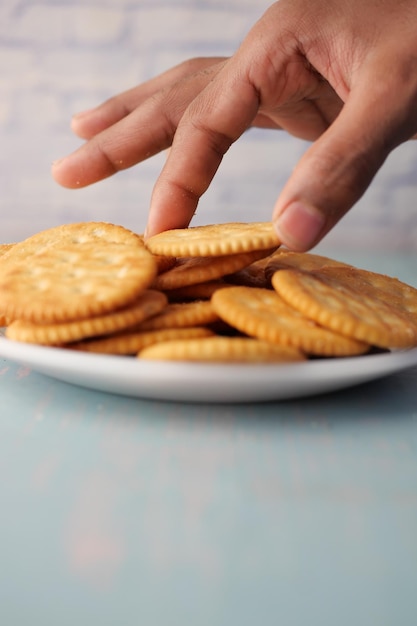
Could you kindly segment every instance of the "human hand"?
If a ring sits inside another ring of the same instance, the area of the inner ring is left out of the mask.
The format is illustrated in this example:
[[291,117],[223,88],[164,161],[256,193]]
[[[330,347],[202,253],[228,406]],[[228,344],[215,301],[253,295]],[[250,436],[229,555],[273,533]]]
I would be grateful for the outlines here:
[[228,148],[251,126],[278,128],[313,142],[299,162],[280,194],[273,211],[273,219],[282,242],[294,250],[307,250],[316,244],[360,198],[391,151],[402,142],[417,136],[417,0],[310,0],[281,0],[271,6],[250,31],[235,54],[229,59],[194,59],[108,101],[96,109],[73,118],[73,131],[88,141],[72,155],[53,164],[53,176],[64,186],[76,188],[90,184],[137,163],[173,144],[165,165],[154,187],[148,221],[147,235],[171,228],[188,226],[199,200],[208,187]]

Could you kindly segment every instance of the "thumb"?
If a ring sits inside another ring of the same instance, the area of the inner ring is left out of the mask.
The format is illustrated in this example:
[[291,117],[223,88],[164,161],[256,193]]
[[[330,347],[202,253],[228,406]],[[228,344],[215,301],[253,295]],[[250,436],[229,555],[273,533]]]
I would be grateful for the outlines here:
[[370,93],[368,89],[358,87],[355,92],[352,91],[347,102],[338,117],[326,131],[306,152],[297,165],[279,197],[274,209],[273,216],[275,227],[282,243],[293,250],[306,251],[315,246],[347,212],[363,194],[392,149],[413,135],[416,130],[414,113],[416,93],[401,96],[397,86],[392,85],[387,94],[385,84],[383,90],[379,89],[378,93]]

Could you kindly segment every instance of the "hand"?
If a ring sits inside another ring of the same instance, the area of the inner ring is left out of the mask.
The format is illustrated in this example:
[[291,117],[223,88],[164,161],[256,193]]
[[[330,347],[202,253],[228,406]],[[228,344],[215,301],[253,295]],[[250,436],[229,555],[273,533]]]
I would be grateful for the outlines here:
[[307,250],[316,244],[359,199],[390,152],[401,143],[417,136],[417,0],[281,0],[271,6],[249,32],[235,55],[228,59],[195,59],[182,64],[152,80],[109,100],[96,109],[74,117],[72,127],[77,134],[88,141],[72,155],[53,164],[53,176],[64,186],[76,188],[90,184],[137,163],[173,144],[165,165],[154,187],[148,221],[148,236],[169,228],[186,227],[194,214],[199,199],[208,187],[228,148],[251,126],[282,129],[313,143],[300,160],[280,195],[273,210],[273,219],[282,242],[294,250]]

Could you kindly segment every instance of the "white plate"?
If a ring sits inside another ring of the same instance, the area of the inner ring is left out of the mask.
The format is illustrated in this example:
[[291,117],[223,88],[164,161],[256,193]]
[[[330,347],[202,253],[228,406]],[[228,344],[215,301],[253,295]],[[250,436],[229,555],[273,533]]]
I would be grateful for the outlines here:
[[28,366],[35,371],[65,382],[92,389],[123,395],[150,399],[192,402],[246,402],[282,400],[338,390],[383,377],[417,365],[417,348],[407,350],[356,357],[314,360],[289,364],[257,365],[228,365],[141,361],[133,357],[105,356],[15,342],[5,339],[0,332],[0,357]]

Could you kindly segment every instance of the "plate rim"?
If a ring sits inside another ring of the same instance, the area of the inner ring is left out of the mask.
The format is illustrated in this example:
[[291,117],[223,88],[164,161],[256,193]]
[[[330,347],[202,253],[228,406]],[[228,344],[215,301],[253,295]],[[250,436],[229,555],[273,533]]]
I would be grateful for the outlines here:
[[[188,402],[240,402],[281,400],[315,395],[338,390],[377,379],[417,365],[417,347],[408,349],[349,357],[339,357],[307,360],[303,362],[254,364],[194,363],[171,361],[141,361],[132,357],[86,353],[73,351],[63,348],[24,343],[7,339],[0,329],[0,357],[28,367],[34,371],[58,380],[93,390],[139,398]],[[196,384],[203,385],[202,391],[196,388]]]

